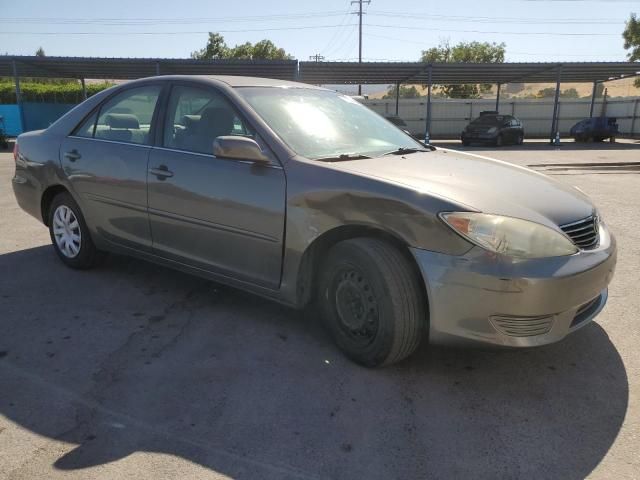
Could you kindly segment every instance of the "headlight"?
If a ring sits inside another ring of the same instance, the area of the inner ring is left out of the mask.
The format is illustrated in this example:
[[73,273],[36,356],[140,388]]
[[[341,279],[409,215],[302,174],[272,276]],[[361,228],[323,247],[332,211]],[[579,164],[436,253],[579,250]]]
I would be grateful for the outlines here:
[[571,255],[578,252],[578,248],[563,234],[550,228],[540,224],[521,219],[488,214],[468,212],[452,212],[439,214],[443,221],[461,235],[480,247],[493,252],[510,256],[524,258],[534,258],[553,257]]
[[496,132],[497,131],[497,127],[492,127],[487,130],[487,133],[491,134]]

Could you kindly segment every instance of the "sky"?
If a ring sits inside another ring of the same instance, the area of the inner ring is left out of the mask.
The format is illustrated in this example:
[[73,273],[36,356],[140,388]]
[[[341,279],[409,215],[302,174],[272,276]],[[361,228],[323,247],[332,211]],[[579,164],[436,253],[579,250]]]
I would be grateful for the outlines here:
[[[127,1],[117,0],[83,1],[73,0],[0,0],[0,9],[3,19],[0,23],[0,54],[31,55],[41,46],[48,56],[137,57],[163,57],[184,58],[205,45],[208,31],[221,32],[229,45],[268,38],[299,60],[308,60],[311,55],[320,54],[327,60],[358,60],[357,15],[351,14],[358,9],[347,0],[325,0],[318,2],[283,0],[256,1],[182,0]],[[423,50],[447,40],[452,44],[464,41],[505,42],[508,61],[625,61],[626,56],[621,35],[630,12],[640,13],[640,1],[612,0],[373,0],[364,6],[363,27],[363,61],[418,60]]]

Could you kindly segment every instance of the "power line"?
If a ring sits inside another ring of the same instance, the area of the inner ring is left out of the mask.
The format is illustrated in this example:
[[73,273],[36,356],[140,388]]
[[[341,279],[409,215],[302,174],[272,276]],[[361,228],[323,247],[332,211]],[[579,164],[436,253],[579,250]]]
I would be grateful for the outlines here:
[[[211,31],[175,31],[153,32],[124,32],[120,31],[108,32],[102,31],[56,32],[15,31],[11,32],[1,31],[0,34],[19,35],[176,35],[199,34],[207,34]],[[254,32],[275,31],[294,30],[317,29],[337,28],[337,25],[316,25],[312,26],[281,27],[269,28],[242,29],[226,30],[215,30],[219,33],[239,33]],[[355,26],[358,24],[351,24],[350,25]]]
[[339,16],[344,12],[332,10],[332,11],[313,12],[294,14],[283,14],[261,15],[234,17],[199,17],[163,18],[141,17],[124,19],[118,18],[84,18],[62,17],[5,17],[4,20],[16,23],[47,24],[59,24],[64,25],[68,24],[111,25],[117,26],[128,25],[185,24],[194,24],[218,22],[242,22],[292,20],[297,20],[303,18],[317,18]]
[[345,24],[349,18],[350,14],[351,7],[349,6],[343,16],[341,20],[338,28],[333,34],[327,44],[320,51],[321,54],[325,54],[331,49],[335,46],[338,38],[343,35],[343,33],[347,31]]
[[409,19],[439,21],[471,22],[474,23],[514,23],[537,24],[544,25],[565,24],[604,25],[602,24],[620,25],[625,23],[626,19],[606,19],[562,18],[553,18],[497,17],[469,16],[446,15],[432,14],[426,15],[401,13],[389,11],[380,11],[376,10],[367,13],[372,16],[378,16]]
[[494,34],[503,35],[550,35],[557,36],[620,36],[620,33],[597,33],[591,32],[587,33],[567,32],[528,32],[522,31],[518,32],[510,31],[493,31],[471,30],[460,30],[446,29],[427,27],[415,27],[402,25],[365,24],[369,27],[380,28],[393,28],[401,30],[416,30],[428,32],[431,31],[438,31],[460,33]]
[[[576,53],[544,53],[522,52],[515,52],[508,50],[507,55],[521,55],[545,57],[611,57],[617,55],[621,55],[625,52],[595,53],[586,54]],[[410,43],[415,45],[419,45],[425,48],[432,46],[423,41],[411,40],[403,39],[405,38],[390,37],[386,35],[379,35],[371,33],[365,33],[364,37],[380,38],[384,40],[392,40],[397,42]],[[401,62],[411,61],[413,60],[389,59],[381,59],[367,58],[367,60]],[[356,60],[354,58],[348,60]]]
[[[570,32],[551,32],[501,31],[467,30],[447,29],[428,27],[415,27],[404,25],[366,24],[367,27],[403,30],[414,30],[426,32],[437,31],[452,33],[467,33],[501,35],[530,35],[563,36],[573,37],[580,36],[619,36],[619,33],[600,33],[592,32],[588,33]],[[205,31],[158,31],[154,32],[124,31],[78,31],[74,32],[62,31],[45,32],[29,31],[2,31],[0,34],[17,35],[171,35],[204,34],[209,33],[211,30]],[[339,28],[341,25],[310,25],[306,26],[280,27],[240,29],[215,29],[220,33],[239,33],[294,30],[321,29]],[[347,24],[344,26],[358,26],[361,32],[361,28],[360,23],[356,24]],[[361,53],[362,48],[360,39],[359,44],[359,50]]]

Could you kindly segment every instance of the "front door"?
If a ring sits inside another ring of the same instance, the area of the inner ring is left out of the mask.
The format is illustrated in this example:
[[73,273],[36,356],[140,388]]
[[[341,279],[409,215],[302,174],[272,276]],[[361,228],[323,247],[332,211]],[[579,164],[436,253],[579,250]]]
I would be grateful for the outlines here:
[[143,250],[151,250],[151,237],[147,209],[147,173],[152,131],[152,121],[162,86],[156,84],[127,89],[107,101],[79,126],[77,130],[62,142],[60,152],[62,167],[76,194],[80,196],[83,212],[90,229],[112,243]]
[[154,251],[160,256],[223,275],[273,288],[279,285],[281,269],[285,212],[285,176],[281,166],[275,161],[269,165],[259,165],[252,162],[218,158],[213,155],[213,141],[217,136],[232,135],[257,136],[224,96],[212,88],[173,85],[166,110],[162,146],[152,149],[149,162],[148,185],[149,214]]

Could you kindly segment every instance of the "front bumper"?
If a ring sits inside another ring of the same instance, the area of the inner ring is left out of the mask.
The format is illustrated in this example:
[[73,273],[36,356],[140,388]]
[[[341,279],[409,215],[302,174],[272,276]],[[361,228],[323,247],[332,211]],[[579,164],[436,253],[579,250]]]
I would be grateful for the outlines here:
[[431,343],[481,343],[514,347],[531,347],[555,342],[588,323],[601,311],[607,300],[607,287],[614,273],[617,249],[615,240],[605,227],[600,226],[600,245],[594,249],[580,252],[571,256],[528,260],[514,259],[490,253],[478,247],[473,248],[464,256],[454,256],[412,248],[425,282],[429,303],[429,334]]
[[461,141],[465,142],[466,141],[473,143],[482,143],[495,142],[497,138],[498,134],[497,132],[492,133],[480,132],[463,132],[461,135]]

